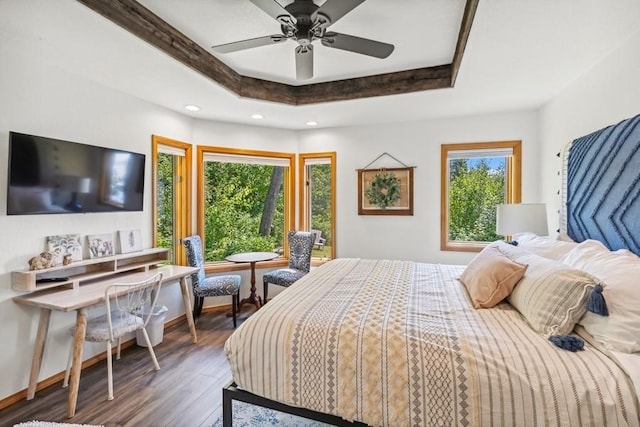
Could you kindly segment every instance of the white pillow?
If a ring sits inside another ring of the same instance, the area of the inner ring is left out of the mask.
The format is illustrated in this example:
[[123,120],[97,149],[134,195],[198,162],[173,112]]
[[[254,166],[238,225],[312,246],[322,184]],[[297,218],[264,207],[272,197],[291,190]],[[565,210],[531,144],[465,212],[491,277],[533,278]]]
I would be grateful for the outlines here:
[[605,317],[588,312],[584,316],[579,322],[591,335],[610,349],[628,353],[640,351],[640,258],[627,250],[610,251],[599,241],[587,240],[579,244],[564,257],[563,262],[570,266],[588,272],[602,281],[604,285],[603,295],[607,304],[609,316]]
[[565,232],[560,232],[557,237],[557,240],[574,243],[577,243]]
[[542,237],[532,233],[518,233],[513,236],[513,240],[518,241],[518,247],[528,252],[554,260],[560,260],[577,245],[577,243],[553,239],[548,237]]

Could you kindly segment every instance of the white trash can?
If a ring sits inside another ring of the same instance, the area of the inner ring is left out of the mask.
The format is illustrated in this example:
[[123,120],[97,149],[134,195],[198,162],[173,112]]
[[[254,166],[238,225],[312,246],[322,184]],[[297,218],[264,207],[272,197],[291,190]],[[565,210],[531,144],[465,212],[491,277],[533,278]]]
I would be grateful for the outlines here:
[[[163,340],[164,322],[166,318],[168,310],[167,306],[156,306],[153,311],[146,327],[147,332],[151,345],[155,346],[161,343]],[[136,331],[136,341],[138,346],[147,347],[142,330],[140,329]],[[146,316],[148,311],[142,313]]]

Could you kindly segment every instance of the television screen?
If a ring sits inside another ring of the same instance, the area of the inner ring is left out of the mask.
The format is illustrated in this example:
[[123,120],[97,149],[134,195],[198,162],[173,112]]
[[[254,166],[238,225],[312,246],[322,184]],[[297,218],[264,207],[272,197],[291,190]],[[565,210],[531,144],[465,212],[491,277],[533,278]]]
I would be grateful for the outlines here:
[[142,154],[14,132],[10,132],[9,149],[7,202],[7,214],[13,215],[123,211],[143,211],[145,156]]

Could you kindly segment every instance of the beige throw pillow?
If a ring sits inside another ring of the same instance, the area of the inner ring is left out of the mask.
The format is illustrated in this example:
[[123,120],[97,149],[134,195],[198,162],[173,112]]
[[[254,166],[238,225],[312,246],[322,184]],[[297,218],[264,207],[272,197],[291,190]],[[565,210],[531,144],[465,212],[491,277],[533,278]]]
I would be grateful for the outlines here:
[[508,301],[526,318],[529,323],[537,332],[548,335],[564,335],[570,333],[576,324],[586,312],[587,299],[599,280],[586,272],[573,268],[562,263],[529,253],[522,253],[515,249],[509,256],[519,262],[528,264],[527,272],[509,296]]
[[461,275],[460,280],[466,287],[475,308],[491,308],[500,302],[510,294],[514,287],[523,276],[527,268],[527,264],[522,264],[507,258],[498,245],[492,244],[486,247],[477,255],[471,261]]

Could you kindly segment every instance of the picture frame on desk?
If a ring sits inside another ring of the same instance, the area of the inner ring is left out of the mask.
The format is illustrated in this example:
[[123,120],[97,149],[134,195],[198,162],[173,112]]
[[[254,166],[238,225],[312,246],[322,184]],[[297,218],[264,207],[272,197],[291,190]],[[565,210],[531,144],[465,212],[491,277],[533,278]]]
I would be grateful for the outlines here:
[[115,255],[113,235],[112,233],[105,233],[101,234],[87,235],[87,240],[89,252],[89,257],[92,259],[107,256]]
[[71,261],[81,261],[83,258],[83,246],[80,234],[68,234],[62,235],[46,236],[45,240],[47,251],[53,254],[54,267],[55,266],[63,265],[63,259],[65,255],[71,255]]
[[138,229],[131,229],[127,230],[118,230],[118,237],[120,248],[120,253],[122,254],[140,251],[142,250],[142,242],[141,231]]

